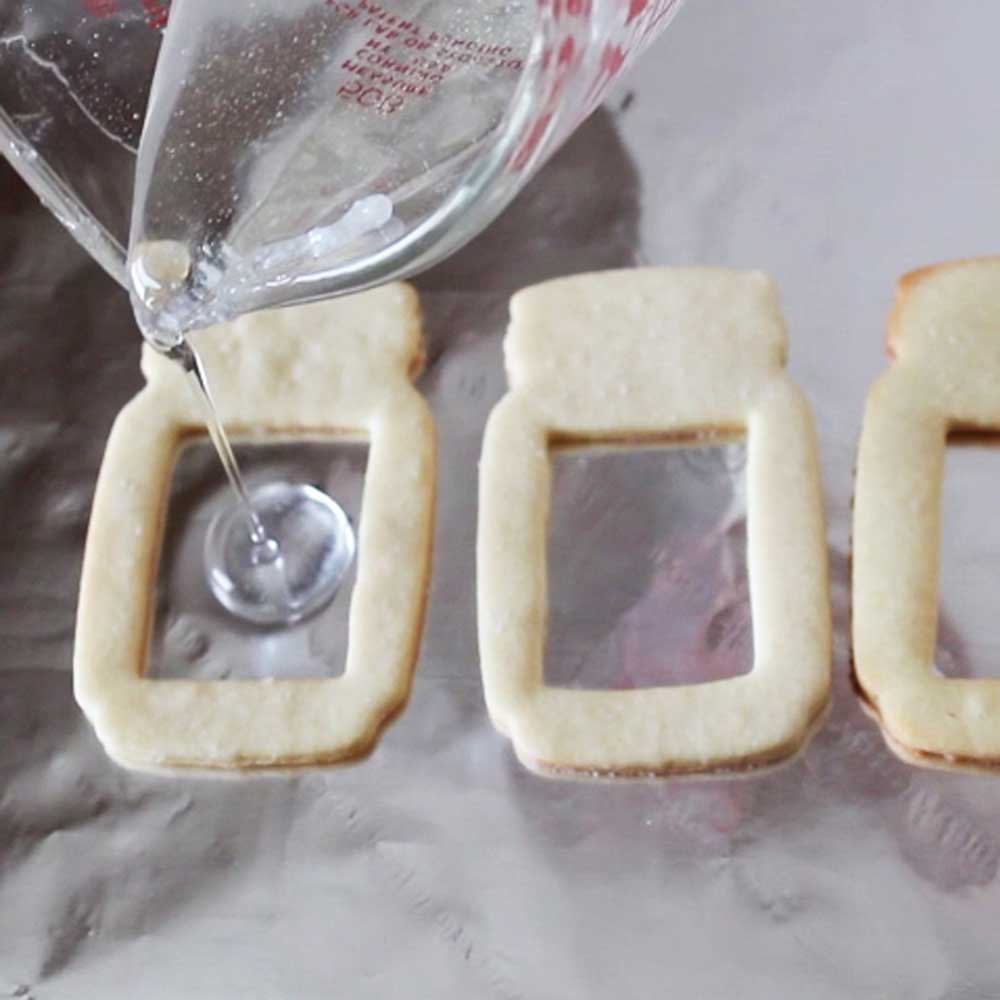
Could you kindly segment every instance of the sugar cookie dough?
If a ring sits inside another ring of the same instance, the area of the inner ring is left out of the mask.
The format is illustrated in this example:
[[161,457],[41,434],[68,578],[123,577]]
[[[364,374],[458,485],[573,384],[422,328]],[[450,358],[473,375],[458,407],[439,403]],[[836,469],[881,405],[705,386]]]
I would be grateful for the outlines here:
[[253,315],[197,334],[224,423],[236,433],[367,435],[370,446],[361,517],[357,574],[350,607],[349,641],[345,674],[331,679],[209,681],[149,679],[144,676],[158,559],[170,478],[179,441],[204,427],[198,405],[178,367],[145,348],[141,365],[148,384],[120,413],[111,432],[98,482],[85,553],[74,652],[74,694],[110,756],[124,765],[141,767],[192,766],[222,768],[326,763],[361,753],[371,745],[382,723],[406,701],[419,644],[430,563],[435,475],[434,431],[429,409],[411,383],[422,363],[419,305],[414,291],[399,283],[347,298]]
[[[493,411],[486,430],[481,468],[478,540],[478,626],[483,679],[489,714],[498,729],[510,736],[519,759],[533,769],[621,774],[691,772],[756,765],[782,758],[800,746],[826,703],[830,684],[831,629],[822,498],[815,441],[808,406],[784,369],[786,338],[773,283],[763,274],[707,269],[647,269],[583,275],[540,284],[513,297],[505,353],[510,390]],[[581,691],[546,687],[543,674],[547,611],[546,545],[551,483],[549,444],[558,439],[605,441],[683,437],[746,430],[748,437],[748,556],[755,655],[750,674],[710,683],[639,690]]]
[[877,717],[890,746],[907,761],[940,766],[1000,766],[1000,679],[949,679],[934,673],[938,604],[938,570],[942,483],[948,431],[972,429],[1000,432],[1000,257],[949,263],[916,271],[901,280],[888,334],[893,364],[872,387],[867,402],[857,462],[853,538],[853,635],[855,675],[869,710]]

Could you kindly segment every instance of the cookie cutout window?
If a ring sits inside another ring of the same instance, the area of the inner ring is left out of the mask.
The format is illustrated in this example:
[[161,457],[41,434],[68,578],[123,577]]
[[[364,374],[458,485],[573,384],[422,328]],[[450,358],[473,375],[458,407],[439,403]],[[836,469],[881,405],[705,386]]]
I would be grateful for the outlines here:
[[[830,617],[824,524],[816,447],[808,406],[784,369],[786,339],[773,284],[765,275],[709,269],[641,269],[579,276],[535,286],[514,296],[505,348],[509,390],[490,415],[483,445],[477,548],[478,633],[485,695],[490,716],[526,765],[540,771],[635,775],[748,767],[779,760],[801,746],[828,698],[830,679]],[[548,540],[553,498],[551,448],[561,444],[684,439],[721,433],[747,436],[747,549],[755,660],[749,674],[709,682],[626,690],[575,690],[546,683],[544,663],[550,616]]]
[[718,437],[696,440],[639,444],[563,445],[552,446],[552,509],[548,539],[549,618],[545,654],[545,681],[550,686],[580,689],[631,689],[712,681],[748,673],[753,661],[746,550],[746,443],[741,437]]
[[1000,484],[1000,435],[958,433],[948,436],[942,498],[942,531],[938,627],[934,660],[936,671],[944,677],[966,678],[1000,678],[1000,557],[1000,520],[995,515],[997,489]]
[[[205,575],[203,555],[207,530],[217,512],[230,500],[229,487],[211,442],[202,434],[181,444],[173,472],[157,578],[156,611],[146,673],[151,678],[188,678],[204,680],[322,677],[340,676],[346,665],[349,608],[357,569],[356,556],[333,600],[317,614],[286,628],[261,628],[233,617],[212,595]],[[306,482],[335,497],[358,533],[368,449],[367,441],[317,437],[312,440],[235,442],[233,446],[250,487],[278,481]]]

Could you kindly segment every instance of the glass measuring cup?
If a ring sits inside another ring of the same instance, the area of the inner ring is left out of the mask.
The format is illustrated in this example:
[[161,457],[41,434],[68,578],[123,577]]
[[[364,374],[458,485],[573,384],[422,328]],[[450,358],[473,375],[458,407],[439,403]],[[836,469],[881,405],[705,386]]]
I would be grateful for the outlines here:
[[[137,318],[147,341],[184,364],[207,404],[209,428],[239,499],[211,534],[205,561],[215,594],[233,611],[258,622],[277,623],[306,615],[331,595],[353,547],[350,527],[334,505],[291,484],[271,484],[268,511],[294,510],[318,556],[290,550],[286,540],[266,534],[260,498],[248,497],[210,397],[206,374],[186,340],[186,333],[251,311],[354,291],[417,272],[462,246],[504,208],[535,170],[600,100],[608,85],[669,21],[680,0],[340,0],[174,1],[147,105],[144,100],[156,34],[168,16],[168,4],[151,0],[56,0],[43,12],[24,0],[0,24],[0,54],[50,84],[39,130],[28,86],[14,83],[14,97],[0,90],[0,127],[13,161],[90,251],[131,291]],[[287,600],[273,570],[287,558],[322,570]],[[123,77],[114,43],[116,31],[137,39]],[[123,259],[121,227],[123,192],[132,191],[128,260]],[[54,137],[71,126],[83,156],[67,157]],[[136,147],[137,121],[146,119]]]
[[[166,337],[255,309],[353,291],[417,272],[463,245],[503,209],[540,164],[599,102],[608,85],[666,23],[679,5],[678,0],[458,0],[309,0],[257,2],[175,0],[173,27],[167,30],[154,81],[138,161],[131,240],[132,288],[140,314],[150,296],[154,303],[145,320]],[[188,263],[181,281],[172,273],[169,297],[162,279],[145,267],[144,251],[180,243]]]
[[[163,0],[10,0],[0,7],[0,151],[71,232],[122,286],[129,287],[126,265],[136,159],[162,34],[173,11],[175,22],[201,22],[212,12]],[[320,268],[290,296],[324,294],[411,273],[454,250],[484,226],[512,198],[533,172],[600,100],[607,87],[662,30],[680,6],[680,0],[538,0],[529,0],[532,38],[525,66],[508,68],[514,83],[504,113],[467,161],[451,164],[451,180],[428,192],[423,212],[408,217],[405,230],[382,242],[380,253],[326,270]],[[353,99],[359,108],[378,99],[379,81],[353,74],[338,102]],[[290,17],[303,17],[309,9],[334,5],[317,3],[244,5],[249,8],[288,7]],[[412,32],[401,42],[407,50],[417,42]],[[233,5],[205,4],[206,8],[234,11]],[[398,5],[385,3],[379,8],[391,15]],[[181,24],[176,39],[192,33]],[[358,10],[380,5],[359,3]]]

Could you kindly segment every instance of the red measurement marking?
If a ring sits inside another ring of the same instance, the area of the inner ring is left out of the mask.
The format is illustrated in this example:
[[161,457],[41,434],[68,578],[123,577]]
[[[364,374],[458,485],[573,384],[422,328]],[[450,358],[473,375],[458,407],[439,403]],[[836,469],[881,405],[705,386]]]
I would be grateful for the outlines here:
[[338,0],[326,0],[326,4],[332,7],[345,16],[351,19],[355,19],[360,16],[360,11],[356,8],[347,3],[343,3]]
[[624,64],[626,59],[626,53],[620,45],[608,43],[605,48],[602,54],[601,61],[601,69],[607,74],[609,78],[618,73]]
[[630,24],[645,11],[649,4],[649,0],[629,0],[629,6],[626,24]]
[[552,118],[552,113],[545,113],[536,119],[529,129],[517,152],[513,157],[511,166],[514,171],[524,168],[545,134]]
[[[340,85],[336,93],[339,98],[386,115],[396,112],[409,100],[426,97],[456,69],[469,63],[494,69],[520,71],[524,62],[509,45],[483,43],[475,39],[432,30],[417,22],[402,18],[375,0],[325,0],[325,4],[341,15],[356,22],[363,39],[357,49],[340,63],[340,68],[353,77]],[[592,0],[569,0],[575,4],[588,3]]]
[[117,0],[85,0],[84,7],[89,15],[97,17],[108,17],[112,16],[118,12],[119,8]]
[[156,29],[161,29],[165,27],[167,23],[169,15],[169,4],[158,0],[142,0],[142,5],[146,15],[146,22],[149,27]]
[[[551,0],[552,14],[552,20],[559,21],[564,14],[569,17],[578,18],[589,17],[592,7],[592,0]],[[540,7],[549,6],[549,0],[540,0]]]
[[658,0],[653,6],[652,11],[648,17],[639,40],[640,45],[644,43],[659,27],[661,22],[673,12],[676,6],[676,0]]

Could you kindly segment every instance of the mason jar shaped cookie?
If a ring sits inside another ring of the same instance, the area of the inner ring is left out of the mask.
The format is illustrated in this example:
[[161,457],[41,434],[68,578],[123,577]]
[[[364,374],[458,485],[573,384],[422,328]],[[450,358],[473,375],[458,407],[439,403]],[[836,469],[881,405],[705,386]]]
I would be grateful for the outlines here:
[[[481,466],[477,580],[479,642],[486,702],[494,725],[511,739],[519,759],[533,769],[626,775],[703,771],[759,765],[782,758],[801,745],[827,702],[830,684],[831,627],[822,496],[816,445],[808,405],[785,370],[786,339],[774,284],[764,274],[698,268],[633,270],[582,275],[530,287],[513,297],[505,351],[509,390],[488,419]],[[572,690],[545,685],[544,670],[548,600],[546,554],[551,485],[550,448],[564,442],[621,443],[683,440],[734,432],[747,435],[748,557],[755,662],[749,674],[705,683],[632,690]]]
[[198,334],[198,345],[210,372],[221,418],[229,431],[253,437],[366,437],[369,451],[361,514],[356,582],[351,597],[346,670],[336,678],[207,681],[147,678],[146,663],[154,606],[154,589],[171,475],[180,443],[204,427],[198,403],[178,366],[145,348],[141,365],[148,384],[120,413],[111,431],[96,490],[84,560],[74,653],[74,694],[110,756],[126,766],[235,768],[332,762],[367,750],[381,726],[406,700],[419,645],[430,564],[435,478],[435,439],[430,409],[412,384],[424,360],[417,295],[407,285],[397,284],[347,298],[252,315]]

